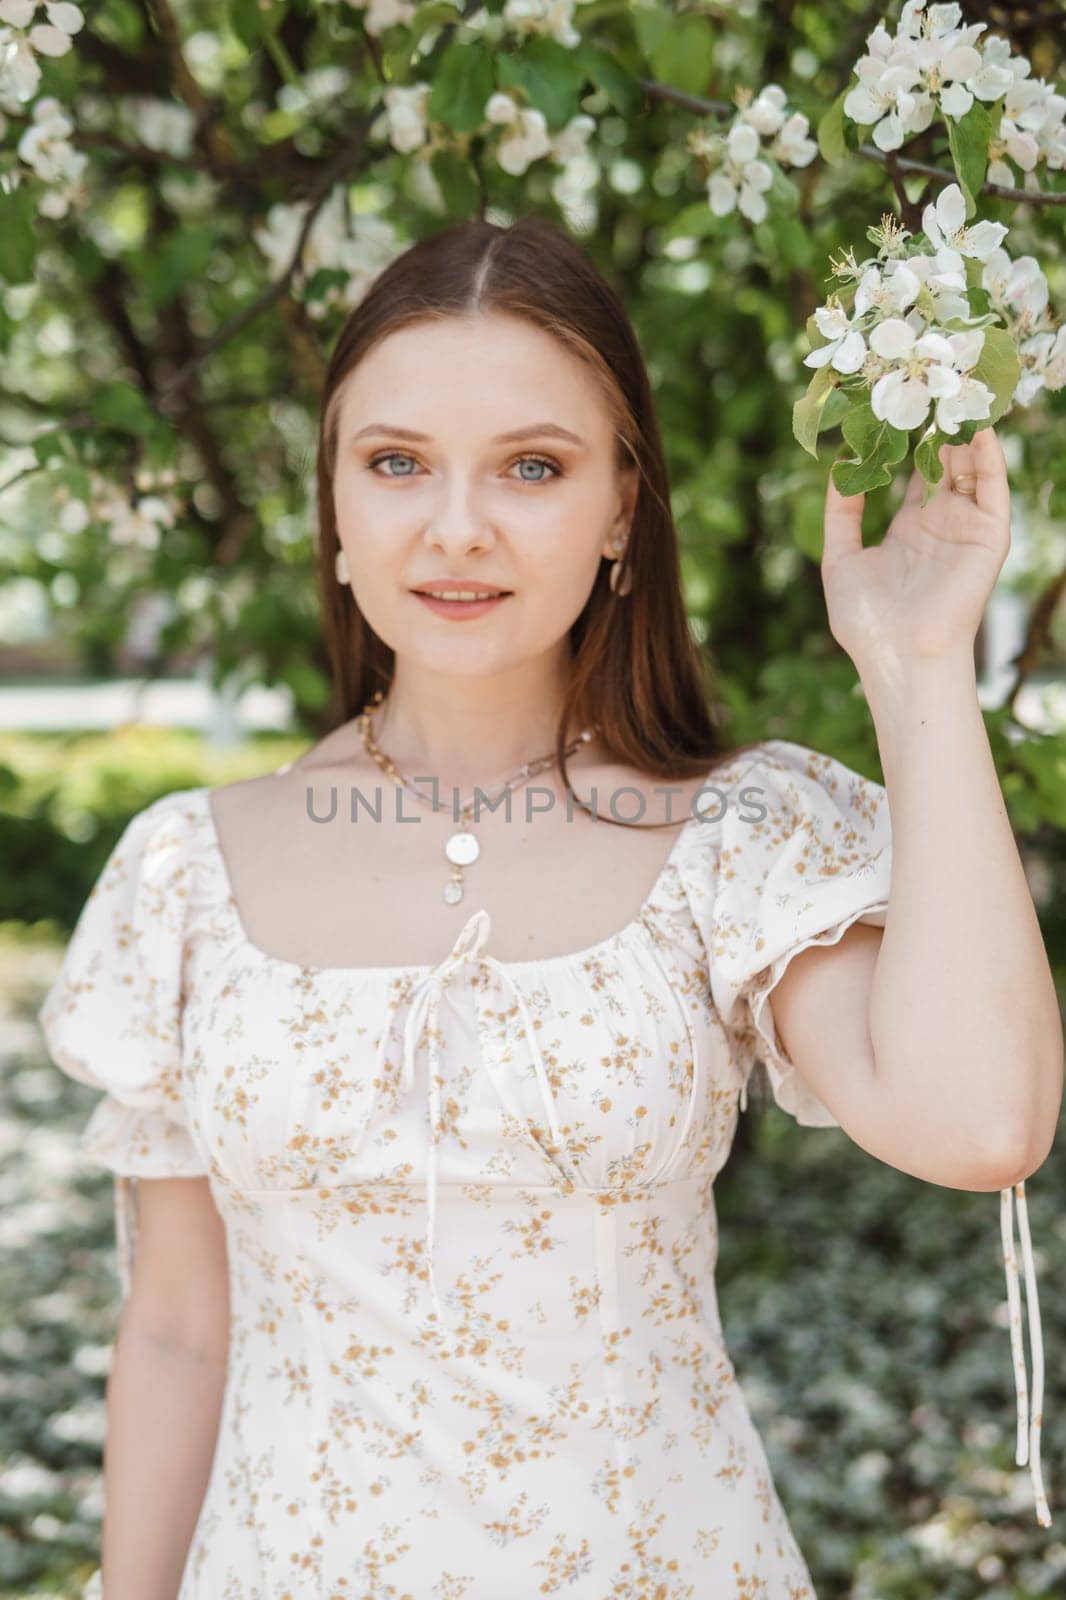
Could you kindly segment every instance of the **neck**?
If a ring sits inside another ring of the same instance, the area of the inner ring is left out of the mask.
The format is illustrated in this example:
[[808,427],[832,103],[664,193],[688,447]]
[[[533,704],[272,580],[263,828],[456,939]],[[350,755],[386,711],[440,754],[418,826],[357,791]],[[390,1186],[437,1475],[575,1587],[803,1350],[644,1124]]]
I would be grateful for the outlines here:
[[[442,787],[467,792],[478,786],[486,789],[514,775],[524,764],[553,754],[558,720],[561,713],[563,685],[557,678],[509,682],[504,674],[490,680],[480,677],[420,677],[416,686],[398,672],[383,701],[371,711],[371,734],[379,749],[412,781],[426,783],[435,778]],[[567,730],[567,744],[576,739],[583,729],[575,724]],[[586,753],[596,741],[578,747]]]

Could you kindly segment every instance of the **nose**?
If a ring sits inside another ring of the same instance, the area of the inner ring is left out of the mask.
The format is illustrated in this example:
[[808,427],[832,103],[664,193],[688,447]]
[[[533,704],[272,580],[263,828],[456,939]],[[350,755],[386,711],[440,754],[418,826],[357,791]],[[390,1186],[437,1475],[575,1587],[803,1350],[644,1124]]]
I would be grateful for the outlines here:
[[434,496],[433,506],[426,523],[425,536],[428,543],[441,550],[459,552],[471,549],[487,548],[494,541],[494,534],[481,506],[471,476],[459,471],[443,475]]

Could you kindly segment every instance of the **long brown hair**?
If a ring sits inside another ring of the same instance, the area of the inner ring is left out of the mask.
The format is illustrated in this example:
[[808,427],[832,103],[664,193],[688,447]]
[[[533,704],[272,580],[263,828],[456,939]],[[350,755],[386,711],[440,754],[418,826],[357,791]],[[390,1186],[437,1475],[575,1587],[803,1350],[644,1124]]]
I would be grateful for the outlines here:
[[460,221],[413,244],[380,273],[343,325],[332,353],[321,398],[317,472],[319,532],[317,577],[325,639],[333,674],[332,728],[350,719],[391,683],[394,654],[360,613],[349,585],[336,582],[333,568],[339,547],[333,492],[341,386],[362,359],[388,334],[421,321],[497,312],[523,317],[556,337],[591,368],[614,418],[619,469],[631,458],[639,473],[638,496],[624,560],[632,581],[631,593],[619,599],[609,588],[609,562],[603,561],[587,603],[568,633],[573,663],[556,733],[556,758],[566,788],[565,747],[569,728],[595,725],[613,760],[657,778],[680,781],[711,774],[716,765],[755,746],[726,744],[715,721],[713,671],[690,632],[682,591],[678,539],[669,502],[667,473],[650,382],[635,334],[620,298],[574,241],[547,218],[530,214],[505,227],[480,218]]

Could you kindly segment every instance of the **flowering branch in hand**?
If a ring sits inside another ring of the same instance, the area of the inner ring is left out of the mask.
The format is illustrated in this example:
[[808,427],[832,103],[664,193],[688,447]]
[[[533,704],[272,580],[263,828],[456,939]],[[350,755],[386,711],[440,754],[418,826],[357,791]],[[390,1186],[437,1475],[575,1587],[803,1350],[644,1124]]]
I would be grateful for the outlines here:
[[807,330],[822,339],[803,360],[816,371],[804,398],[793,408],[795,438],[815,456],[821,430],[838,423],[855,454],[834,464],[834,481],[843,494],[855,494],[891,480],[891,469],[908,451],[911,433],[920,429],[914,463],[930,486],[939,481],[943,469],[938,451],[944,442],[969,442],[978,424],[996,422],[1013,404],[1027,405],[1039,388],[1056,389],[1066,384],[1066,328],[1055,327],[1047,311],[1047,281],[1033,257],[1011,258],[1003,247],[1006,225],[983,220],[967,227],[963,191],[953,184],[923,210],[923,232],[914,237],[889,214],[867,236],[879,247],[875,258],[859,263],[850,251],[833,269],[844,286],[815,311]]

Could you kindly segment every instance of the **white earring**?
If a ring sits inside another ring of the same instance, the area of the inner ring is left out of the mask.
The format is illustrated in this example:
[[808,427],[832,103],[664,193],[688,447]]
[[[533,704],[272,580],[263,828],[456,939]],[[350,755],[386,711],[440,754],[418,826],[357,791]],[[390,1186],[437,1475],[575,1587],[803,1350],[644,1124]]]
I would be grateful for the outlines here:
[[609,575],[609,586],[612,592],[618,597],[623,597],[631,591],[632,585],[632,570],[627,568],[623,577],[622,568],[622,561],[628,540],[626,536],[621,536],[611,543],[617,558],[611,564]]
[[345,584],[350,583],[350,573],[345,552],[343,548],[339,548],[336,554],[335,561],[335,572],[338,583]]

